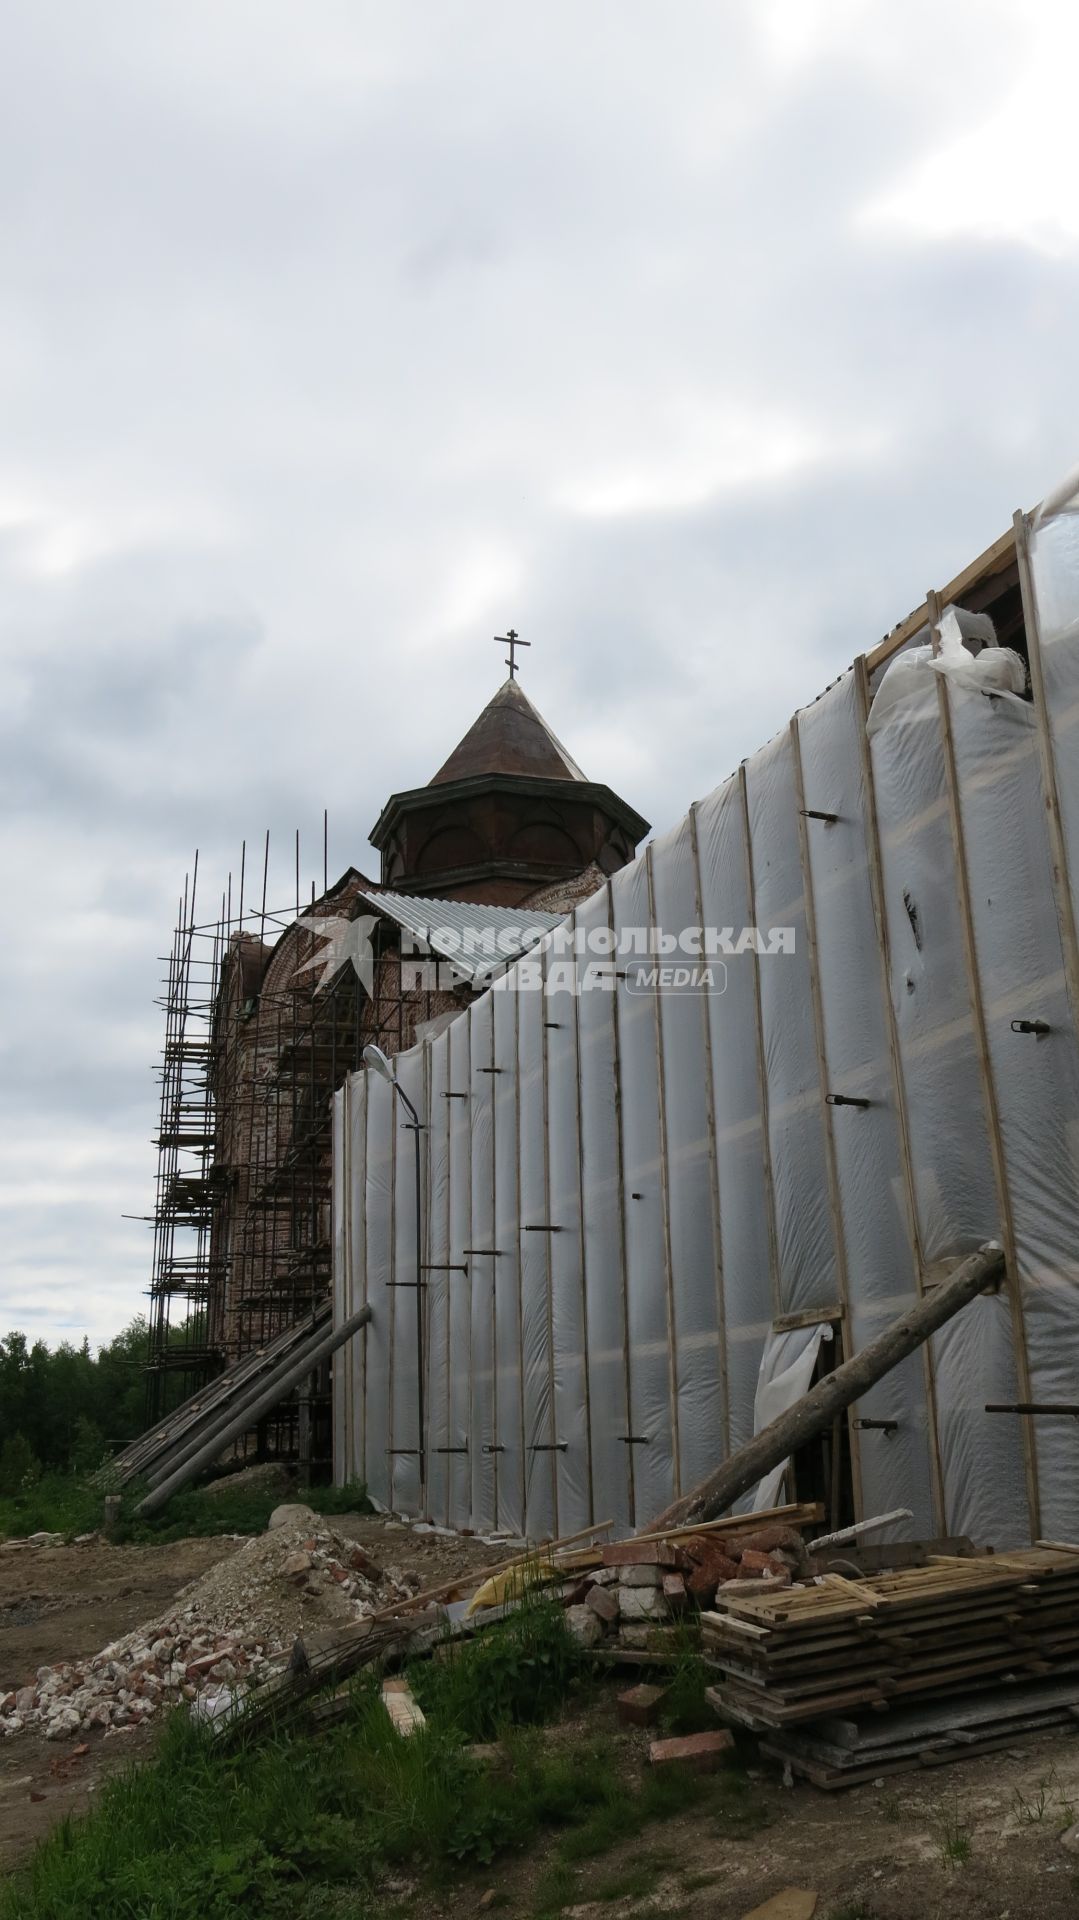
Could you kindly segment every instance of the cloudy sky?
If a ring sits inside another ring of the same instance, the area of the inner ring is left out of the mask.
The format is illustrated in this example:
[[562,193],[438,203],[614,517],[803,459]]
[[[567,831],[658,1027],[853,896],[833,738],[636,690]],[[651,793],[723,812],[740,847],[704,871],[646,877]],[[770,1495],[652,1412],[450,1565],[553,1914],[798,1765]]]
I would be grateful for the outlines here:
[[0,6],[0,830],[6,922],[0,953],[0,1331],[105,1339],[139,1308],[147,1273],[151,1190],[160,959],[195,845],[211,904],[247,842],[271,828],[277,893],[291,895],[292,832],[300,826],[305,876],[321,870],[321,809],[329,807],[331,871],[375,864],[365,837],[389,791],[428,779],[502,676],[490,636],[512,623],[533,643],[523,683],[591,777],[608,781],[662,828],[908,610],[991,540],[1079,458],[1079,201],[1074,188],[1075,9],[999,0],[605,0],[401,0],[37,1]]

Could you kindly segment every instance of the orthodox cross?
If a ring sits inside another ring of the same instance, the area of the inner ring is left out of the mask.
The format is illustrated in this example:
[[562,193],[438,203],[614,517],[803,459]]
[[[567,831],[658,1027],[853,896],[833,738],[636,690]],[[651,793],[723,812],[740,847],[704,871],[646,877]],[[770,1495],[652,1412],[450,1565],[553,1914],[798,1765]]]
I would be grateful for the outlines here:
[[506,636],[495,636],[494,644],[508,644],[510,651],[506,663],[509,667],[511,679],[515,678],[518,670],[515,658],[515,650],[519,647],[529,647],[531,643],[520,639],[515,630],[510,628]]

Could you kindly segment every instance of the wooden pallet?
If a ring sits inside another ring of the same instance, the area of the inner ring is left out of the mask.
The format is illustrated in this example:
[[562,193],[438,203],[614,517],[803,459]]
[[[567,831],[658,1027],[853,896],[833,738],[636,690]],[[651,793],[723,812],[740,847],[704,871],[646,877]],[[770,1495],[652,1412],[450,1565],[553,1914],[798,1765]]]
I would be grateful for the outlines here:
[[836,1712],[868,1707],[878,1712],[907,1699],[1051,1676],[1079,1662],[1079,1555],[1065,1548],[1045,1547],[1012,1554],[971,1558],[931,1556],[926,1564],[852,1580],[830,1574],[818,1583],[742,1599],[732,1587],[721,1591],[715,1611],[702,1615],[702,1652],[718,1676],[713,1692],[718,1709],[756,1731],[777,1730]]

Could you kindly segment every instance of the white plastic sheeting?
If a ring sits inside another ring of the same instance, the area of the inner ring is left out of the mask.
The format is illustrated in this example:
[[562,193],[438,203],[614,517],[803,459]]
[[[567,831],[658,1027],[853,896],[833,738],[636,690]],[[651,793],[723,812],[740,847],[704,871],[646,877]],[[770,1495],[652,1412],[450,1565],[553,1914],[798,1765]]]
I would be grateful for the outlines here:
[[[822,1344],[835,1338],[829,1323],[819,1324],[770,1335],[762,1357],[754,1408],[754,1429],[757,1434],[783,1413],[789,1411],[810,1388]],[[784,1460],[763,1477],[745,1504],[748,1511],[762,1511],[779,1503],[790,1467],[790,1460]]]
[[[760,1427],[776,1374],[812,1368],[823,1327],[845,1358],[864,1346],[985,1238],[1001,1238],[1009,1257],[1009,1285],[976,1301],[851,1409],[852,1490],[858,1515],[909,1506],[917,1535],[945,1529],[1004,1545],[1041,1533],[1075,1538],[1079,1509],[1073,1422],[986,1415],[987,1401],[1079,1401],[1079,958],[1073,880],[1079,869],[1079,520],[1068,514],[1035,526],[1024,587],[1033,699],[1017,698],[1015,666],[939,672],[916,660],[868,726],[870,674],[864,661],[598,893],[441,1033],[400,1058],[396,1070],[423,1118],[423,1293],[426,1339],[426,1490],[419,1485],[412,1137],[386,1083],[360,1074],[336,1096],[334,1311],[341,1318],[369,1298],[376,1314],[366,1337],[335,1363],[336,1474],[364,1477],[377,1500],[457,1526],[513,1528],[541,1537],[610,1518],[619,1534],[641,1526]],[[686,929],[718,929],[711,982],[697,990],[672,973],[641,977],[641,939],[660,937],[648,965],[701,965]],[[602,981],[576,953],[577,992],[564,955],[573,937],[615,946]]]

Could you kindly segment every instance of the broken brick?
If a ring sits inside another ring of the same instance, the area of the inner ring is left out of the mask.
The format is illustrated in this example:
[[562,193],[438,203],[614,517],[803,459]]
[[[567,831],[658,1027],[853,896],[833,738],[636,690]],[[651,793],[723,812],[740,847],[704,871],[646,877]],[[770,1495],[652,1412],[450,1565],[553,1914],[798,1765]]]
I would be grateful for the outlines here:
[[631,1539],[623,1541],[609,1543],[603,1547],[603,1563],[605,1567],[648,1566],[662,1568],[679,1568],[682,1564],[679,1550],[667,1541],[638,1541]]
[[617,1719],[624,1724],[646,1726],[653,1725],[657,1720],[668,1688],[650,1684],[640,1684],[618,1695],[616,1703]]
[[725,1755],[734,1748],[732,1733],[725,1729],[716,1731],[651,1741],[649,1752],[650,1763],[654,1766],[682,1765],[696,1772],[709,1772],[717,1770]]
[[805,1548],[803,1538],[795,1529],[783,1523],[777,1522],[759,1527],[748,1533],[738,1536],[737,1544],[740,1551],[753,1550],[765,1553],[773,1553],[778,1549],[788,1550],[800,1557],[804,1556]]
[[701,1600],[709,1599],[718,1585],[737,1576],[738,1564],[716,1544],[708,1541],[695,1540],[687,1549],[691,1564],[691,1570],[686,1578],[686,1586],[689,1593]]
[[620,1583],[626,1586],[646,1588],[658,1590],[662,1583],[664,1569],[656,1565],[628,1565],[619,1569]]
[[619,1618],[620,1608],[617,1592],[608,1587],[594,1586],[588,1590],[585,1603],[600,1620],[611,1624]]
[[747,1573],[726,1582],[722,1582],[717,1590],[717,1596],[727,1591],[741,1598],[752,1597],[777,1591],[790,1585],[792,1577],[789,1569],[784,1566],[781,1576],[769,1575],[758,1576]]
[[775,1575],[784,1570],[784,1563],[767,1553],[749,1548],[744,1548],[740,1560],[740,1571],[748,1576]]
[[687,1595],[684,1576],[678,1572],[670,1572],[663,1575],[662,1590],[664,1599],[671,1610],[680,1611],[686,1603]]

